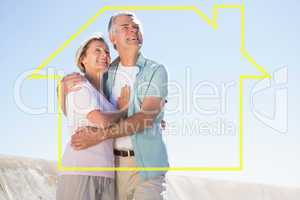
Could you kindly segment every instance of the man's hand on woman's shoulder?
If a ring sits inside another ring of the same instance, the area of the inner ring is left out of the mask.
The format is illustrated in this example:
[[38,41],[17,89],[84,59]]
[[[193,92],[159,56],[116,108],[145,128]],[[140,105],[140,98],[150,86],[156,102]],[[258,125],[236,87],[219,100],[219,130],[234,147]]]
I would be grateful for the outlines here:
[[61,81],[60,88],[61,93],[60,106],[64,114],[67,115],[66,110],[65,101],[67,94],[73,91],[77,91],[81,88],[79,87],[73,87],[79,85],[84,82],[86,81],[85,77],[79,73],[75,72],[70,74],[69,74],[64,77]]
[[76,91],[80,89],[80,87],[73,87],[80,84],[81,83],[86,81],[85,77],[79,73],[74,72],[74,73],[66,75],[61,81],[62,93],[66,96],[68,93],[72,91]]

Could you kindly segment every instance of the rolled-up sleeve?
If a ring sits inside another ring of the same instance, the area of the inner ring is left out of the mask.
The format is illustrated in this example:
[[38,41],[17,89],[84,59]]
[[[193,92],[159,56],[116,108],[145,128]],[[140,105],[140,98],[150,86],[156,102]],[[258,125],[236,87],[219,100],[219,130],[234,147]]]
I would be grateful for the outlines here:
[[144,97],[152,96],[157,97],[159,97],[163,99],[166,99],[168,94],[168,74],[166,69],[163,65],[159,65],[155,71],[153,73],[151,78],[150,78],[149,82],[145,83],[144,82],[144,86],[142,86],[144,93]]

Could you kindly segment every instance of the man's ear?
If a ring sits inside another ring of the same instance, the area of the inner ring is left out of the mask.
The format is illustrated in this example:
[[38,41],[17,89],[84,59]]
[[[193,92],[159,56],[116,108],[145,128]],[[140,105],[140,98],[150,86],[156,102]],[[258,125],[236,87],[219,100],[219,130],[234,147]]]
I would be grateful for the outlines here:
[[115,38],[114,34],[110,32],[109,34],[109,38],[112,44],[115,44]]

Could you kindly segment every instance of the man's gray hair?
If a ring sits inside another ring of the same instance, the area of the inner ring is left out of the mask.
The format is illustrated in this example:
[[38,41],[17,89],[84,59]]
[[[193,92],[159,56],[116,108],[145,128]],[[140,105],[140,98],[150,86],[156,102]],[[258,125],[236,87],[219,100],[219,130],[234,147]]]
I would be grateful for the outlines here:
[[122,16],[127,16],[132,17],[137,20],[141,30],[141,25],[140,21],[139,21],[134,13],[129,11],[121,11],[119,12],[118,12],[111,16],[110,21],[109,19],[108,30],[109,34],[113,33],[114,31],[114,24],[117,17]]

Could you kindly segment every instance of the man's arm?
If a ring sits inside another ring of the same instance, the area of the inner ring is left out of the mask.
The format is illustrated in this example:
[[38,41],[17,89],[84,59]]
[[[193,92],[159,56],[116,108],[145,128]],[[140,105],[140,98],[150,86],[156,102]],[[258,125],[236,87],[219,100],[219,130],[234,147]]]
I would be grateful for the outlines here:
[[121,118],[125,118],[127,114],[128,113],[124,111],[110,112],[103,112],[99,110],[93,110],[95,111],[91,111],[87,116],[88,120],[93,123],[100,127],[102,129],[104,129],[111,126],[115,123],[119,121]]
[[106,139],[115,138],[126,136],[129,136],[142,131],[147,128],[151,128],[157,116],[161,111],[162,107],[164,106],[164,102],[161,98],[155,97],[146,97],[143,102],[142,106],[141,111],[124,120],[122,120],[117,124],[115,124],[104,130],[100,132],[104,135]]
[[118,123],[113,125],[108,128],[104,129],[97,129],[89,127],[85,127],[84,129],[76,131],[76,133],[72,136],[71,143],[73,147],[77,150],[84,149],[101,142],[106,139],[122,137],[131,135],[143,131],[144,129],[152,127],[155,120],[158,115],[161,111],[165,104],[165,100],[167,96],[168,92],[168,77],[166,69],[163,65],[160,65],[155,71],[152,76],[149,84],[143,84],[139,89],[143,101],[141,105],[141,111],[131,116],[124,120],[122,120]]
[[100,129],[90,128],[89,129],[85,128],[78,131],[72,137],[71,143],[73,147],[77,150],[84,149],[99,143],[107,139],[115,138],[132,135],[136,133],[140,132],[147,128],[151,128],[157,116],[161,111],[165,103],[165,102],[162,98],[149,96],[150,97],[145,97],[141,107],[141,111],[131,116],[126,119],[122,120],[118,123],[114,124],[109,127],[104,129]]

